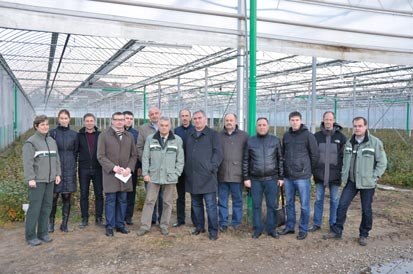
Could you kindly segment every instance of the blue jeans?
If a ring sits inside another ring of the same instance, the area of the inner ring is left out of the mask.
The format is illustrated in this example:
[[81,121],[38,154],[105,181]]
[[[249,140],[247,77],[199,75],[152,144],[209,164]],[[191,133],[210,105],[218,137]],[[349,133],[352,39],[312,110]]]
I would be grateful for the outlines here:
[[275,198],[278,197],[278,186],[276,180],[251,180],[251,191],[253,207],[253,229],[255,234],[261,234],[264,228],[262,221],[262,204],[263,194],[265,195],[266,203],[266,212],[267,212],[265,229],[267,233],[273,233],[276,225],[276,209],[278,206],[278,199]]
[[208,231],[210,235],[216,236],[218,232],[218,217],[216,197],[216,191],[211,193],[201,194],[191,194],[191,203],[193,208],[195,225],[196,229],[204,229],[205,224],[204,211],[204,200],[206,208],[208,220]]
[[357,189],[355,182],[348,181],[342,192],[339,203],[337,211],[337,217],[335,225],[333,225],[332,230],[337,234],[342,235],[344,224],[346,220],[346,215],[349,207],[352,201],[358,192],[360,192],[361,205],[362,209],[362,217],[359,229],[359,235],[364,237],[368,237],[369,232],[372,228],[373,219],[372,210],[372,204],[375,191],[375,188],[369,189]]
[[110,229],[119,228],[124,228],[124,222],[127,204],[127,192],[117,192],[115,193],[106,193],[105,213],[106,219],[106,228]]
[[302,179],[292,180],[285,177],[284,181],[286,196],[286,207],[287,217],[285,229],[291,231],[295,230],[296,217],[295,204],[295,195],[298,190],[300,199],[301,215],[300,213],[299,231],[307,233],[308,229],[308,225],[310,217],[310,179]]
[[[323,209],[324,205],[324,201],[325,187],[323,183],[316,182],[316,196],[314,204],[314,211],[313,224],[316,226],[321,227],[322,223]],[[339,186],[331,183],[329,183],[330,201],[330,205],[329,222],[330,228],[336,221],[336,215],[339,199]]]
[[235,228],[241,224],[243,212],[242,187],[242,182],[220,182],[218,185],[218,198],[219,220],[219,225],[222,227],[228,227],[228,201],[229,195],[231,192],[232,202],[232,221],[231,225]]

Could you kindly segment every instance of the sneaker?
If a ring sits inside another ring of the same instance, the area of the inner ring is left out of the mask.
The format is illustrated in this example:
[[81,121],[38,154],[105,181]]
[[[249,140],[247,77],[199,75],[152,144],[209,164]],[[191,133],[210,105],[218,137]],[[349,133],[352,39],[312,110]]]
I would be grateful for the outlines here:
[[341,239],[341,235],[336,233],[332,231],[331,231],[327,234],[323,235],[323,237],[321,237],[325,240],[330,239]]
[[366,246],[367,244],[367,237],[361,236],[360,236],[359,240],[359,244],[362,246]]
[[167,234],[168,236],[169,232],[168,228],[166,228],[162,227],[160,230],[162,235],[166,236]]
[[321,227],[316,225],[314,225],[310,228],[309,228],[308,232],[313,232],[317,231],[321,229]]
[[48,234],[45,235],[41,237],[38,237],[38,239],[46,243],[52,242],[53,241]]
[[31,246],[36,246],[41,245],[41,241],[39,239],[35,238],[36,239],[28,240],[27,239],[27,243]]
[[137,236],[142,236],[148,233],[150,231],[141,228],[137,231],[136,235],[137,233]]

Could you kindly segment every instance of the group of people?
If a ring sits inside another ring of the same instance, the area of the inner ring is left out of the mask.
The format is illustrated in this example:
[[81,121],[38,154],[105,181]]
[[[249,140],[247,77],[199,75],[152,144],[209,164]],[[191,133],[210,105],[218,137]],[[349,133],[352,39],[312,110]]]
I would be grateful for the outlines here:
[[[52,240],[49,235],[54,229],[57,200],[62,197],[62,222],[59,230],[67,232],[71,201],[71,193],[76,192],[76,170],[79,177],[81,217],[80,227],[85,228],[89,223],[89,186],[92,181],[95,198],[95,224],[105,226],[105,236],[112,237],[115,231],[125,234],[130,233],[126,225],[132,225],[138,175],[143,176],[146,192],[145,200],[137,236],[143,236],[149,232],[153,224],[159,224],[161,234],[168,236],[175,188],[177,192],[176,211],[178,220],[173,226],[178,227],[186,223],[185,194],[189,191],[191,199],[191,221],[194,226],[191,234],[198,235],[205,232],[205,210],[208,220],[208,235],[210,240],[216,240],[219,232],[238,229],[243,220],[243,186],[250,188],[253,207],[253,227],[252,238],[257,239],[264,233],[274,238],[287,234],[295,233],[296,221],[295,198],[298,191],[301,212],[299,222],[297,239],[304,240],[308,233],[321,229],[325,188],[329,187],[330,197],[329,233],[323,239],[341,238],[348,208],[355,195],[360,192],[362,207],[359,243],[366,246],[368,234],[372,227],[372,203],[377,180],[385,172],[387,161],[382,142],[368,132],[366,119],[358,116],[353,119],[353,134],[348,141],[341,131],[342,127],[335,122],[335,115],[330,110],[324,113],[319,132],[312,134],[301,121],[301,114],[296,111],[289,114],[290,128],[281,139],[269,133],[269,123],[267,117],[259,117],[256,122],[256,135],[249,137],[247,133],[238,128],[237,116],[231,112],[224,116],[224,128],[219,132],[207,126],[207,116],[201,109],[193,113],[186,109],[179,111],[181,125],[173,130],[170,118],[161,116],[161,111],[153,106],[149,111],[149,121],[135,130],[133,113],[129,111],[114,113],[111,118],[111,126],[101,133],[96,126],[96,117],[89,112],[83,116],[84,127],[77,133],[69,128],[70,112],[62,109],[58,115],[58,127],[49,131],[48,117],[41,115],[36,117],[33,124],[36,131],[26,142],[23,148],[24,174],[29,187],[29,207],[26,219],[26,240],[29,245],[35,246]],[[276,232],[278,201],[280,186],[286,190],[286,221],[284,229]],[[310,228],[310,211],[311,176],[315,179],[316,191],[313,223]],[[265,195],[266,212],[265,225],[262,220],[262,203]],[[232,199],[232,217],[229,221],[229,195]],[[339,187],[342,182],[345,186],[339,199]],[[103,207],[105,212],[105,223],[103,219]]]

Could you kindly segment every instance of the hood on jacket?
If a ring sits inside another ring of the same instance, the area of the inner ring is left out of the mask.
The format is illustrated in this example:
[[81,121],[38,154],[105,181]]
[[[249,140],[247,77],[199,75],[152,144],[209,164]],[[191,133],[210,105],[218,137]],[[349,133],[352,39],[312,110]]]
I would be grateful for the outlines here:
[[291,126],[289,129],[289,132],[293,134],[299,134],[305,131],[308,131],[308,128],[303,124],[302,123],[300,127],[297,131],[293,131]]
[[[333,126],[333,130],[332,130],[333,132],[340,131],[344,128],[343,127],[337,123],[334,123]],[[324,126],[324,122],[321,122],[320,125],[320,129],[324,132],[326,130]]]

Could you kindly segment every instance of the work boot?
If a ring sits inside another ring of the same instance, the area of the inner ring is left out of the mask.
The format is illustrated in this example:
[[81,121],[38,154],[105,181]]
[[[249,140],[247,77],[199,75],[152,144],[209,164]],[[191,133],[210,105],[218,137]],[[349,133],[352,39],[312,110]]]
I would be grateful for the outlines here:
[[63,232],[68,232],[68,222],[70,211],[70,207],[71,207],[70,203],[70,199],[69,201],[63,201],[62,212],[62,223],[60,227],[60,230]]

